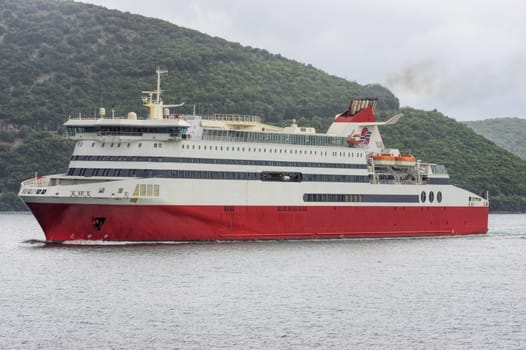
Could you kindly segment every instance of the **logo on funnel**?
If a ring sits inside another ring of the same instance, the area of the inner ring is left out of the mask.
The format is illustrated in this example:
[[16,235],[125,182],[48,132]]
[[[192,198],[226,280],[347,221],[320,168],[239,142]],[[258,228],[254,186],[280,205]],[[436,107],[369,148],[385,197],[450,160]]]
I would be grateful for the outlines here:
[[372,132],[367,129],[369,128],[363,128],[361,132],[359,142],[363,144],[369,144],[370,139]]

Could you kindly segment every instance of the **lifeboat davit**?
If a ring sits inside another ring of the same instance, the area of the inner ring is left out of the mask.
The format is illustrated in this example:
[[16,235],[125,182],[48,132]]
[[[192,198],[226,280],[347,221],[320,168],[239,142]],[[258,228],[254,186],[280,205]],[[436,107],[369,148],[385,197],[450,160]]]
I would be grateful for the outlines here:
[[375,154],[377,155],[373,155],[370,157],[374,160],[374,164],[376,165],[380,165],[391,166],[395,165],[395,156],[394,156],[390,154]]
[[394,165],[396,166],[403,167],[408,167],[415,166],[416,164],[416,158],[412,155],[408,154],[410,155],[402,155],[396,156],[394,157],[395,163]]

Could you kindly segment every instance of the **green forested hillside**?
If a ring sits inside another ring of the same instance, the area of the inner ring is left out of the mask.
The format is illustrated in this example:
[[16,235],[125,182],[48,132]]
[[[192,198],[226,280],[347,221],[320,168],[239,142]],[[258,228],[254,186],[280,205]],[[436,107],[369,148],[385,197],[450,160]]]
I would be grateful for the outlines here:
[[[390,91],[378,85],[362,85],[329,75],[309,65],[302,64],[259,49],[246,47],[159,20],[69,1],[37,0],[0,0],[0,162],[0,210],[22,208],[15,194],[20,180],[33,176],[35,171],[42,173],[62,172],[66,169],[72,144],[60,137],[61,126],[68,115],[93,114],[102,103],[108,111],[113,107],[120,116],[132,111],[145,115],[139,103],[140,91],[150,90],[155,82],[154,71],[156,65],[161,65],[170,72],[163,82],[164,98],[167,102],[187,102],[182,112],[191,112],[195,103],[198,113],[244,113],[261,115],[266,122],[279,124],[290,123],[291,118],[325,131],[335,114],[345,109],[350,98],[361,97],[379,97],[379,118],[384,119],[398,109],[398,100]],[[526,210],[523,177],[526,163],[478,136],[464,125],[434,112],[404,110],[408,116],[397,125],[384,128],[386,143],[405,149],[411,148],[421,160],[448,164],[454,183],[475,191],[490,189],[491,193],[500,196],[492,202],[492,208]]]
[[494,119],[490,119],[466,122],[467,125],[477,133],[485,137],[501,147],[518,156],[524,160],[526,160],[526,119],[516,118],[498,118]]
[[67,167],[67,163],[73,149],[73,143],[70,141],[47,132],[30,132],[25,128],[19,131],[12,131],[10,132],[0,131],[0,211],[13,210],[24,210],[25,208],[23,204],[16,195],[21,181],[34,176],[36,171],[40,174],[46,174],[65,171]]
[[373,95],[381,98],[381,109],[397,109],[398,101],[389,91],[377,85],[363,86],[326,74],[315,68],[271,54],[264,50],[246,47],[159,20],[69,1],[37,0],[1,0],[0,5],[0,90],[0,121],[17,125],[28,125],[34,128],[56,129],[68,115],[91,114],[103,103],[108,109],[113,106],[120,115],[134,110],[141,114],[138,97],[141,90],[149,90],[153,87],[155,65],[161,65],[171,73],[163,84],[166,101],[186,101],[186,112],[190,112],[194,103],[200,112],[233,112],[257,114],[272,122],[304,116],[321,117],[335,114],[343,105],[342,97]]

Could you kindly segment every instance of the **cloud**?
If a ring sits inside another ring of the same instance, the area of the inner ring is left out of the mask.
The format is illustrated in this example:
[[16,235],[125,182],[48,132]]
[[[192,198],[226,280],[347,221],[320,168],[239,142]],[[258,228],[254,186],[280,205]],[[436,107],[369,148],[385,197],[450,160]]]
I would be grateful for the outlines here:
[[91,0],[90,2],[162,19],[246,45],[262,48],[319,68],[329,73],[362,83],[382,83],[391,88],[403,104],[426,109],[436,108],[457,119],[477,119],[495,115],[526,116],[525,72],[523,67],[526,61],[524,42],[526,35],[526,2],[519,0],[458,1],[448,0],[352,0],[305,1],[301,0],[151,0],[144,2],[117,0]]
[[525,57],[520,51],[506,57],[488,61],[477,60],[469,66],[460,66],[439,64],[434,61],[423,61],[405,66],[401,71],[387,76],[384,85],[390,88],[398,95],[405,97],[401,104],[427,109],[438,109],[458,119],[465,120],[504,116],[526,116],[526,68],[524,67]]

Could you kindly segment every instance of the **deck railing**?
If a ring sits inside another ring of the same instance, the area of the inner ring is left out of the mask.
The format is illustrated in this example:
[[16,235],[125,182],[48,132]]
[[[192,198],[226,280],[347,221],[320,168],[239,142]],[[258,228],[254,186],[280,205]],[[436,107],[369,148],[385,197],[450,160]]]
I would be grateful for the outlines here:
[[200,117],[204,120],[229,121],[227,122],[241,122],[256,123],[260,123],[261,121],[261,117],[252,115],[229,114],[212,114],[214,115]]
[[46,187],[50,184],[49,183],[50,180],[48,176],[39,176],[37,175],[33,178],[31,178],[24,181],[21,183],[25,186],[38,187]]

